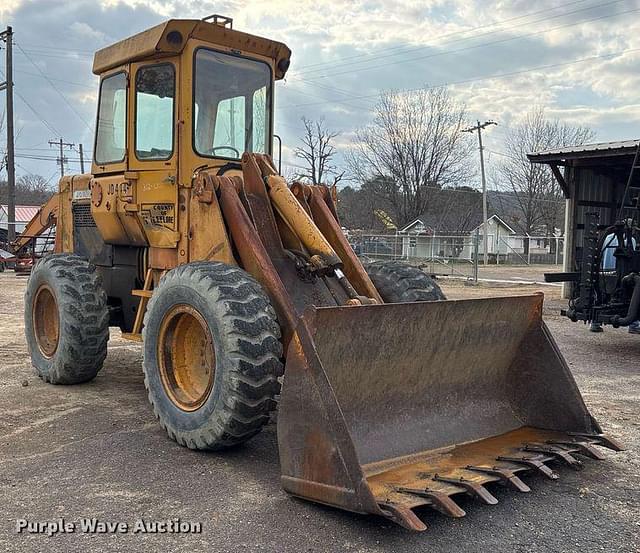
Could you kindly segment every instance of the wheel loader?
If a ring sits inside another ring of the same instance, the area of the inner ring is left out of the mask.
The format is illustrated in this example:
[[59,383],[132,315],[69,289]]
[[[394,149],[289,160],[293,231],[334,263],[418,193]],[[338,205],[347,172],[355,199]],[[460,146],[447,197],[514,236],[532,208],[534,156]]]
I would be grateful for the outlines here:
[[39,261],[31,274],[25,296],[25,331],[35,371],[50,384],[76,384],[94,379],[105,361],[110,327],[120,327],[123,338],[142,343],[144,380],[155,415],[171,439],[191,449],[220,450],[239,445],[260,432],[277,406],[277,431],[283,488],[292,495],[350,511],[380,515],[414,531],[427,528],[414,509],[426,505],[455,518],[466,514],[454,498],[465,494],[488,506],[497,502],[491,490],[495,483],[529,493],[521,475],[533,471],[555,480],[554,462],[582,469],[581,456],[603,458],[599,446],[619,450],[587,410],[570,371],[541,317],[543,295],[447,301],[435,282],[417,268],[386,262],[361,263],[340,229],[333,189],[296,182],[289,185],[276,169],[272,157],[274,82],[285,77],[292,53],[285,44],[234,30],[229,18],[213,16],[204,20],[171,20],[96,52],[92,70],[100,79],[92,173],[62,177],[57,193],[42,209],[16,244],[18,248],[49,226],[56,224],[56,251]]

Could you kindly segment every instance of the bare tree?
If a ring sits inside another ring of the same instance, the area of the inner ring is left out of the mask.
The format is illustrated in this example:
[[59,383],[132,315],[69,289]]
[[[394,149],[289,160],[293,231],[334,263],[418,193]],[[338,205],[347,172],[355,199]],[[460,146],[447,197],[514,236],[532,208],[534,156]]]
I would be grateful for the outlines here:
[[384,179],[385,187],[377,191],[392,206],[392,217],[402,225],[414,219],[424,212],[434,191],[445,186],[457,186],[468,179],[472,171],[468,162],[473,146],[470,136],[461,132],[465,122],[465,107],[453,99],[445,87],[411,92],[386,91],[382,93],[376,108],[373,122],[356,133],[353,146],[348,156],[349,168],[361,183],[376,177]]
[[435,224],[435,229],[456,235],[461,234],[466,234],[482,220],[482,193],[466,185],[454,188],[446,187],[438,192],[431,202],[429,210],[433,215],[433,220]]
[[335,185],[343,179],[345,171],[339,172],[334,164],[335,152],[334,139],[340,134],[336,132],[330,132],[326,127],[324,120],[312,121],[303,116],[302,120],[305,130],[302,140],[302,146],[294,149],[295,156],[303,160],[306,167],[297,175],[299,179],[309,180],[311,184],[328,184]]
[[522,122],[507,130],[505,142],[506,156],[497,169],[497,184],[512,191],[521,214],[520,223],[527,234],[543,233],[552,236],[556,227],[560,227],[564,209],[562,191],[548,166],[541,164],[532,164],[527,157],[528,153],[574,145],[580,145],[593,140],[595,133],[590,128],[582,126],[574,126],[555,120],[547,119],[543,108],[535,108],[525,116]]
[[[390,206],[380,194],[380,190],[385,188],[385,178],[375,178],[366,181],[358,188],[347,186],[338,191],[338,203],[337,208],[341,223],[349,229],[359,229],[371,232],[382,232],[387,230],[384,223],[379,214],[390,212]],[[397,220],[392,222],[397,225]]]
[[[47,180],[40,175],[34,174],[26,174],[17,179],[15,190],[16,203],[26,205],[41,205],[45,203],[53,193],[52,188]],[[8,195],[7,182],[0,182],[0,204],[7,204]]]

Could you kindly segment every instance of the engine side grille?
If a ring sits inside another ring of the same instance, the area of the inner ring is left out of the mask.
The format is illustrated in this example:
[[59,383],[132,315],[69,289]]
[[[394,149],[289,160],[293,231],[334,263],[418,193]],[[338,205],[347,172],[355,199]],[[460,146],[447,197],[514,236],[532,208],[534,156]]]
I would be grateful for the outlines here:
[[76,203],[72,207],[74,227],[78,228],[81,227],[96,227],[95,221],[91,213],[90,204],[86,203],[85,204]]

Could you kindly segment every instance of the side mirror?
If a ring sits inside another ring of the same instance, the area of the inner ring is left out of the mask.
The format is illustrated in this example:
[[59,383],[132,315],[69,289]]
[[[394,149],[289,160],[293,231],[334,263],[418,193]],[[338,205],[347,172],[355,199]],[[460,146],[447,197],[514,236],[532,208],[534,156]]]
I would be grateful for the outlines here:
[[278,142],[278,172],[281,176],[282,174],[282,169],[281,171],[282,161],[282,140],[280,136],[276,134],[272,135]]

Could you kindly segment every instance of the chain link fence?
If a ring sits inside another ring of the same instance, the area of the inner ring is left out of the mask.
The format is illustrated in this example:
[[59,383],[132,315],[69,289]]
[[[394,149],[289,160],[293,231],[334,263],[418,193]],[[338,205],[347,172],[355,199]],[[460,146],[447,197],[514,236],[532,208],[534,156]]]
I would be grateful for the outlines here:
[[[434,233],[429,235],[403,234],[398,233],[391,235],[350,233],[349,240],[355,252],[364,259],[375,260],[401,260],[421,268],[430,274],[460,276],[477,280],[479,267],[484,265],[484,237],[478,230],[470,234]],[[563,265],[563,256],[564,238],[556,236],[519,236],[515,235],[499,236],[489,234],[487,238],[487,257],[488,265]]]

